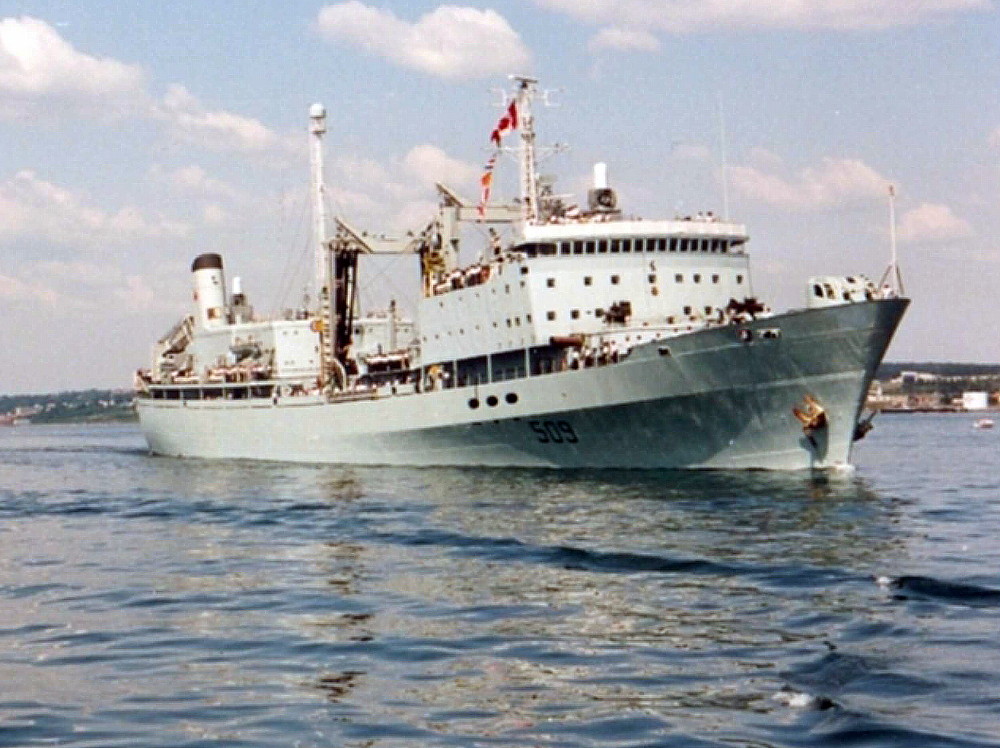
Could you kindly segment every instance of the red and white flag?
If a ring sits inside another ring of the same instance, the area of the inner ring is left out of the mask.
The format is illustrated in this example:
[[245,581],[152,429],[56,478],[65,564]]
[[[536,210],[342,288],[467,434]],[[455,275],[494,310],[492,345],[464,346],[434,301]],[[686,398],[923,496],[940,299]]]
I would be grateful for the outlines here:
[[518,116],[516,100],[511,100],[506,114],[501,117],[496,127],[491,134],[491,141],[499,148],[501,144],[502,137],[508,134],[518,127]]

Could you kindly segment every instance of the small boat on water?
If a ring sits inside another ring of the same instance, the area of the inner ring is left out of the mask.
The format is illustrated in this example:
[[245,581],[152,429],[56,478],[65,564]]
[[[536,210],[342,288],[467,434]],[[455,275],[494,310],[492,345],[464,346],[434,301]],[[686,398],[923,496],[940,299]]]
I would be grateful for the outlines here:
[[994,421],[989,418],[980,418],[975,421],[974,426],[975,429],[992,429],[994,426]]

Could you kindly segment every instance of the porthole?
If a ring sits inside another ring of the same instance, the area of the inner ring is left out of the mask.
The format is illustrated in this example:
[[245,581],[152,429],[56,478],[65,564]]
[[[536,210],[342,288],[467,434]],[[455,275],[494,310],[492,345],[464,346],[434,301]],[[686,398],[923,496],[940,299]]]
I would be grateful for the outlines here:
[[508,404],[514,404],[518,402],[518,395],[515,393],[508,393],[505,395],[505,399]]
[[480,405],[480,401],[476,398],[471,398],[468,402],[468,406],[472,409],[477,409]]
[[486,400],[487,405],[491,407],[496,407],[499,403],[498,398],[494,395],[489,395]]

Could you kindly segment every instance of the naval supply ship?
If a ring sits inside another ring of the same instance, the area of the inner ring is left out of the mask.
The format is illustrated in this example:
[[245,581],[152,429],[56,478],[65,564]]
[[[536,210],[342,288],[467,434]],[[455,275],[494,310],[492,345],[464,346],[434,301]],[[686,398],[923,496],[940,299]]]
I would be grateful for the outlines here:
[[[746,226],[706,213],[657,221],[630,216],[620,208],[605,165],[598,164],[584,205],[574,204],[537,172],[533,104],[540,95],[534,78],[517,77],[490,138],[493,154],[483,171],[481,200],[474,204],[438,183],[439,207],[425,227],[396,239],[357,230],[339,216],[330,223],[325,206],[322,139],[326,129],[323,106],[309,109],[317,302],[267,318],[255,312],[236,277],[230,291],[219,254],[202,254],[193,260],[194,308],[156,343],[151,368],[136,372],[137,410],[151,453],[172,456],[383,465],[589,468],[829,469],[849,465],[853,443],[871,427],[862,410],[870,382],[909,303],[897,283],[875,284],[862,276],[810,278],[803,307],[776,314],[752,292]],[[360,309],[358,283],[367,257],[397,253],[419,258],[420,287],[416,320],[405,319],[394,306],[379,313]],[[517,156],[519,196],[505,204],[490,201],[494,169],[504,152]]]

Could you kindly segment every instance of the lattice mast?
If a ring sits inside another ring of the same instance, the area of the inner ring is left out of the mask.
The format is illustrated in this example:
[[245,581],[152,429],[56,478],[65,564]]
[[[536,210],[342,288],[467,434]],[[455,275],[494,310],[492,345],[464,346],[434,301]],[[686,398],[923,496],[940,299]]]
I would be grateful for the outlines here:
[[521,141],[520,158],[520,195],[524,220],[526,224],[538,223],[540,215],[536,155],[536,138],[532,106],[537,93],[537,79],[524,76],[512,76],[518,85],[515,97],[518,114]]

